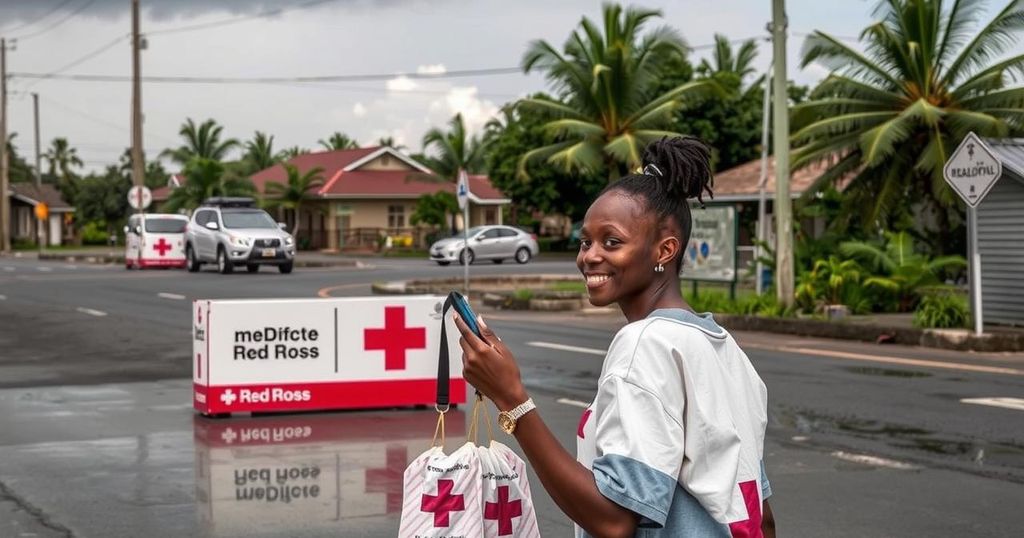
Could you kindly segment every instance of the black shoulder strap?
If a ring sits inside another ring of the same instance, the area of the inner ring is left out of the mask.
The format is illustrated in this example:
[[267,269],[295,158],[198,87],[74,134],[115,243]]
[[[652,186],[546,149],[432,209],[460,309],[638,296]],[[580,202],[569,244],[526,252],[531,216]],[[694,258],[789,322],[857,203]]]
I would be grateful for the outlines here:
[[438,407],[450,405],[450,381],[449,350],[446,329],[446,313],[453,305],[455,291],[449,293],[443,305],[441,312],[441,336],[439,346],[438,373],[437,374],[437,397],[436,402]]

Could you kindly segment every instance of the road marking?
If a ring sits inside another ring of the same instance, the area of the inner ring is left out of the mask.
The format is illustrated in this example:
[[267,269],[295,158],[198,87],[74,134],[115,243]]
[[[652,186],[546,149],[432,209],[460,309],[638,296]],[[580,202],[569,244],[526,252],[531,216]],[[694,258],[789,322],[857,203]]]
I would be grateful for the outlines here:
[[605,356],[607,352],[601,349],[581,347],[554,343],[546,342],[538,342],[527,342],[527,345],[535,347],[565,351],[577,352],[578,353]]
[[8,272],[13,272],[15,271],[15,267],[8,266],[4,266],[3,269]]
[[958,363],[926,360],[883,356],[871,355],[858,353],[819,349],[782,346],[778,347],[748,346],[809,355],[820,355],[837,358],[924,367],[946,369],[1024,376],[1024,370],[1010,368]]
[[881,467],[898,470],[915,470],[920,468],[918,466],[903,462],[879,457],[861,454],[855,454],[839,451],[831,453],[832,456],[845,461],[878,467]]
[[182,300],[186,299],[185,295],[161,292],[156,295],[162,298],[174,300]]
[[995,407],[1024,411],[1024,399],[1008,397],[990,397],[988,398],[968,398],[960,399],[961,403],[983,405]]
[[335,290],[359,288],[365,288],[373,285],[369,283],[355,283],[353,284],[349,284],[326,287],[320,289],[317,293],[318,296],[324,298],[329,298],[333,297],[330,293]]
[[98,310],[83,307],[79,307],[75,309],[79,312],[94,316],[101,317],[109,315],[105,312]]
[[585,402],[577,400],[566,398],[560,398],[556,400],[556,403],[559,403],[567,405],[579,407],[584,409],[589,407],[590,403]]
[[36,268],[38,269],[37,270],[41,272],[51,272],[53,268],[44,266],[40,266]]
[[5,295],[0,295],[0,300],[6,300],[7,298],[7,296]]

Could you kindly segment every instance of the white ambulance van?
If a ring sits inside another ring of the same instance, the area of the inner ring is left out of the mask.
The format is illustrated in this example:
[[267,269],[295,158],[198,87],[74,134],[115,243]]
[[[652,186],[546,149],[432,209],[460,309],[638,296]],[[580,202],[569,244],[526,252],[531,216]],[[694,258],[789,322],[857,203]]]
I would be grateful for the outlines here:
[[157,267],[169,267],[184,268],[186,264],[184,245],[184,233],[190,218],[183,215],[173,214],[154,214],[132,214],[125,229],[126,244],[125,265],[127,269]]

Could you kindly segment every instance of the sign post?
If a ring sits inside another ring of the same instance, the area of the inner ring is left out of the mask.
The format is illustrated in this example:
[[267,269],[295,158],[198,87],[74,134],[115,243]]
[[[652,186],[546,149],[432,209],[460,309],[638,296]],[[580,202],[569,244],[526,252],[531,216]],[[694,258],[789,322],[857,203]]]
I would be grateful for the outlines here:
[[469,206],[468,199],[469,195],[468,176],[464,169],[459,169],[456,193],[459,206],[463,213],[464,245],[462,257],[464,269],[464,294],[468,299],[470,290],[469,287],[469,267],[470,263],[469,246]]
[[964,201],[967,206],[969,263],[972,311],[976,336],[983,333],[983,312],[981,282],[981,262],[977,236],[977,207],[1002,174],[1002,163],[975,133],[971,132],[964,139],[947,161],[943,169],[945,180]]

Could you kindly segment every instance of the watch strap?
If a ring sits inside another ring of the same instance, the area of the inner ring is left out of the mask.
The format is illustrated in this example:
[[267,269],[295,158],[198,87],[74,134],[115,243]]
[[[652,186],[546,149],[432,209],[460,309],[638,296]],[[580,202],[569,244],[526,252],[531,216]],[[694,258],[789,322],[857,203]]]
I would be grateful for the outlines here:
[[536,407],[531,397],[526,400],[526,401],[514,408],[507,412],[509,416],[512,420],[516,421],[530,411],[535,409]]

